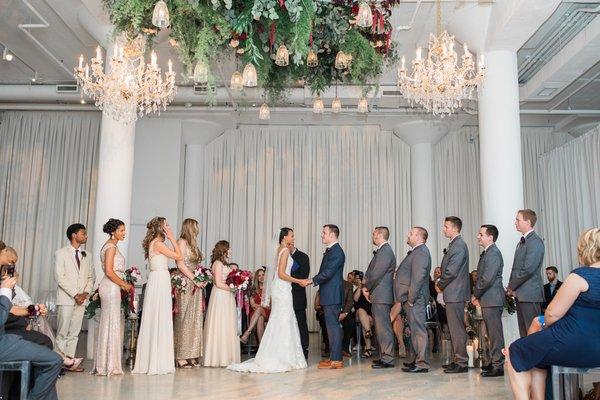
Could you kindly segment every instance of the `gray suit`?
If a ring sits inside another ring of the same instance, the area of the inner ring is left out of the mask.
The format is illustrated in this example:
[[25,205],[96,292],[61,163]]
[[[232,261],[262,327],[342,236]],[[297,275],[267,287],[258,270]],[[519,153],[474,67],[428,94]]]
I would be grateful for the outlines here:
[[[421,244],[410,251],[400,265],[396,274],[399,290],[398,294],[400,299],[405,299],[405,308],[407,312],[408,321],[411,333],[411,344],[412,350],[409,362],[415,363],[417,367],[427,369],[430,367],[427,350],[428,340],[427,330],[425,325],[426,321],[426,308],[429,298],[429,276],[431,269],[431,256],[429,250],[425,244]],[[408,287],[403,284],[403,280],[409,275],[410,283]]]
[[504,357],[501,352],[504,346],[504,341],[502,323],[501,319],[502,315],[505,293],[502,284],[503,258],[501,252],[495,244],[491,244],[481,255],[477,268],[477,280],[474,287],[473,296],[478,299],[482,310],[482,314],[488,333],[490,344],[491,363],[495,369],[503,369]]
[[365,273],[365,286],[369,292],[372,305],[372,315],[374,320],[379,354],[381,361],[387,363],[393,363],[394,359],[394,335],[391,323],[390,316],[391,307],[394,302],[393,287],[393,275],[396,263],[396,259],[393,251],[389,243],[385,243],[376,251]]
[[533,230],[525,239],[524,243],[519,242],[515,251],[513,265],[508,286],[508,288],[514,291],[517,299],[517,313],[521,337],[526,336],[528,328],[534,317],[541,313],[541,304],[544,300],[543,289],[543,282],[541,272],[545,249],[542,239]]
[[446,310],[448,325],[450,332],[451,340],[454,353],[454,362],[461,367],[466,367],[468,363],[468,357],[466,349],[467,336],[464,321],[464,308],[465,302],[470,300],[470,284],[468,267],[469,263],[468,247],[460,235],[451,241],[443,258],[441,264],[441,269],[442,275],[437,284],[443,291],[443,298],[446,305]]
[[8,297],[4,295],[0,295],[0,361],[19,361],[26,360],[30,361],[33,367],[34,385],[29,394],[29,399],[40,400],[53,400],[58,399],[55,384],[61,369],[63,361],[59,355],[46,347],[24,340],[19,336],[12,334],[6,334],[4,331],[4,325],[8,317],[12,304]]

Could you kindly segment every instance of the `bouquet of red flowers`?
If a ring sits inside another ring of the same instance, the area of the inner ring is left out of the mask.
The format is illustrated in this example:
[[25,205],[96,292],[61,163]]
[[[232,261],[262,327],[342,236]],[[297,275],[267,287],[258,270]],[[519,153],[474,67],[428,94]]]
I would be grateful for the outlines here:
[[41,307],[37,304],[32,304],[27,307],[28,313],[28,317],[33,319],[39,317],[42,313]]
[[252,279],[252,275],[250,271],[238,269],[236,270],[232,270],[228,275],[225,282],[231,289],[235,289],[237,291],[242,291],[242,292],[246,291],[250,288]]
[[121,305],[126,316],[130,313],[135,311],[134,303],[135,293],[135,285],[137,281],[141,279],[141,274],[139,270],[135,265],[124,271],[123,281],[129,283],[133,286],[130,291],[121,290]]
[[213,282],[213,275],[211,270],[201,265],[198,265],[196,269],[194,271],[194,283],[200,283],[204,282],[211,283]]

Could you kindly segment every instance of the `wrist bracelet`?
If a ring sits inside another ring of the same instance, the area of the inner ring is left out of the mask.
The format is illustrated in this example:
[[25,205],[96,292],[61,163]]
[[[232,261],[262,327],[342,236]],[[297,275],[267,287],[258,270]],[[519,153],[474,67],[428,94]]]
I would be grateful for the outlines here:
[[542,330],[544,329],[546,325],[545,322],[545,317],[542,313],[538,318]]

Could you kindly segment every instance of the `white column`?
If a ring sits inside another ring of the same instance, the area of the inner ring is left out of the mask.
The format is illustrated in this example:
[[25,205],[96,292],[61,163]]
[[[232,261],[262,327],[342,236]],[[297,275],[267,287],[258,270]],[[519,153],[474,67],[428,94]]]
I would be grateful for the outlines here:
[[431,253],[432,261],[432,269],[438,265],[437,229],[439,229],[436,219],[436,204],[434,194],[434,173],[433,168],[432,143],[418,143],[411,146],[411,213],[413,226],[421,226],[428,230],[429,235],[427,245]]
[[185,148],[184,188],[183,199],[184,197],[183,208],[183,218],[193,218],[201,222],[202,210],[202,204],[204,192],[203,176],[204,152],[205,145],[199,144],[188,144]]
[[[521,154],[521,140],[519,106],[519,93],[516,52],[503,50],[485,53],[487,69],[486,80],[479,96],[480,173],[483,223],[496,225],[499,230],[498,246],[502,253],[504,261],[503,282],[506,287],[510,275],[514,253],[519,237],[514,225],[517,210],[523,208],[524,201],[523,188],[523,174]],[[519,335],[514,314],[513,318],[505,319],[505,338],[507,345]]]

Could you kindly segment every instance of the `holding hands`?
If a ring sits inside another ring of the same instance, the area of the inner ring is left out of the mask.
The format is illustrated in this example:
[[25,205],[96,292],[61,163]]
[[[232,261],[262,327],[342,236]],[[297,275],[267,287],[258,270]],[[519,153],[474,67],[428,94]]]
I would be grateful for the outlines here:
[[302,279],[304,280],[300,280],[300,282],[298,284],[303,287],[306,287],[312,284],[313,283],[312,279]]

